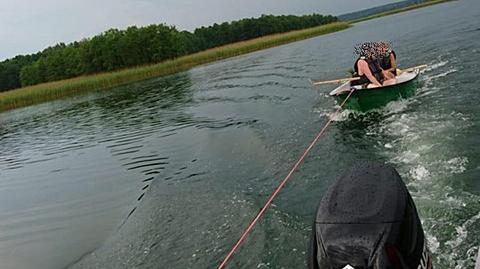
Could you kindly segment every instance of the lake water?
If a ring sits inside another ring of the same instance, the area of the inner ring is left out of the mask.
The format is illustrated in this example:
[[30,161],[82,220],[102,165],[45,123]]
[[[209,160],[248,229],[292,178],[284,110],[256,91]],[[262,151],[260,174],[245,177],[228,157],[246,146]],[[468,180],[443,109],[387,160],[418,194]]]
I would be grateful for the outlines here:
[[359,23],[347,30],[227,60],[168,77],[154,79],[105,91],[16,110],[0,114],[0,268],[211,268],[217,265],[281,179],[334,111],[335,102],[327,94],[334,86],[311,87],[308,79],[330,79],[344,77],[354,60],[353,45],[367,40],[391,40],[396,51],[400,68],[428,63],[429,67],[420,77],[421,86],[412,98],[391,103],[381,110],[365,114],[344,111],[319,142],[234,257],[229,268],[306,268],[306,253],[311,226],[318,203],[331,182],[345,170],[360,161],[377,161],[389,163],[398,169],[416,202],[433,255],[435,268],[472,268],[480,242],[480,94],[476,82],[480,68],[480,3],[476,0],[461,0]]

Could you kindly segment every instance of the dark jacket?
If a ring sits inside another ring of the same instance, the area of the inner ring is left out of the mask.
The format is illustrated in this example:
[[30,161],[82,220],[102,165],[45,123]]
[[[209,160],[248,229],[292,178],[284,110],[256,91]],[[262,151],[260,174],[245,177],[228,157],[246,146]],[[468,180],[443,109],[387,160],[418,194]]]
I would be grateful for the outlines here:
[[[392,68],[391,62],[390,59],[390,54],[394,54],[393,55],[396,61],[396,53],[393,51],[391,51],[391,53],[384,57],[378,60],[381,68],[384,70],[386,70]],[[396,75],[397,75],[396,69],[392,72]]]
[[359,76],[358,69],[358,61],[362,59],[366,61],[368,65],[370,70],[375,78],[381,83],[383,83],[384,79],[384,77],[382,73],[382,69],[378,60],[363,58],[365,57],[359,57],[355,62],[354,67],[355,73],[352,75],[355,77],[360,77],[360,79],[355,81],[352,81],[352,86],[355,85],[359,85],[369,83],[373,83],[364,75]]

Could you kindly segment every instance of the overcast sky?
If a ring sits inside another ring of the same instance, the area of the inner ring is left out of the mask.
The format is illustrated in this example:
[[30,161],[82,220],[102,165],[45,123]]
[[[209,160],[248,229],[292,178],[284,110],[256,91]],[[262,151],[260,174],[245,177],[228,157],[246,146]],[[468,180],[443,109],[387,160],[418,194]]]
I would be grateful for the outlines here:
[[75,0],[0,0],[0,60],[12,57],[19,54],[33,53],[60,42],[67,43],[87,37],[91,37],[110,28],[123,29],[131,25],[141,26],[151,24],[165,23],[176,26],[180,30],[192,30],[199,26],[209,25],[214,23],[234,20],[247,17],[256,17],[262,14],[293,14],[298,15],[315,13],[336,15],[393,2],[400,0]]

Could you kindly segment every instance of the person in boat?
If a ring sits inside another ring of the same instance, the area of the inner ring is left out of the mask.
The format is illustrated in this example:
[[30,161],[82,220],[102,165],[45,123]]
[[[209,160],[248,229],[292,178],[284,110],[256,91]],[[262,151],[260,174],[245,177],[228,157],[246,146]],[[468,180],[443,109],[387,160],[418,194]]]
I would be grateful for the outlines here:
[[395,76],[386,71],[382,67],[382,62],[385,61],[385,67],[388,67],[392,63],[388,63],[384,60],[386,53],[381,51],[381,46],[379,46],[379,42],[366,42],[356,47],[355,51],[359,56],[354,65],[355,74],[353,75],[361,78],[355,81],[352,81],[352,85],[359,85],[366,84],[368,88],[374,88],[386,85],[394,84],[395,80]]
[[379,51],[379,63],[382,70],[383,76],[389,79],[391,79],[395,78],[397,74],[396,57],[396,53],[392,50],[391,46],[388,42],[382,41],[383,42],[378,42],[377,46]]

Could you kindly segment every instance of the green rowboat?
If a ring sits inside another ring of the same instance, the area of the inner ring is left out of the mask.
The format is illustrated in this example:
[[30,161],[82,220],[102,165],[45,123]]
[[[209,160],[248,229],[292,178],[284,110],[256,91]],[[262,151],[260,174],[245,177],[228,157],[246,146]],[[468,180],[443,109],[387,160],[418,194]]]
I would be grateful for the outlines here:
[[391,85],[374,88],[366,88],[365,85],[361,85],[351,86],[349,81],[338,87],[329,94],[335,98],[338,104],[341,104],[347,97],[351,90],[355,90],[343,107],[345,109],[355,110],[364,112],[370,110],[380,108],[384,106],[388,103],[402,98],[406,98],[413,95],[418,85],[417,80],[416,80],[420,72],[420,69],[414,69],[411,71],[402,73],[396,77],[396,83]]

